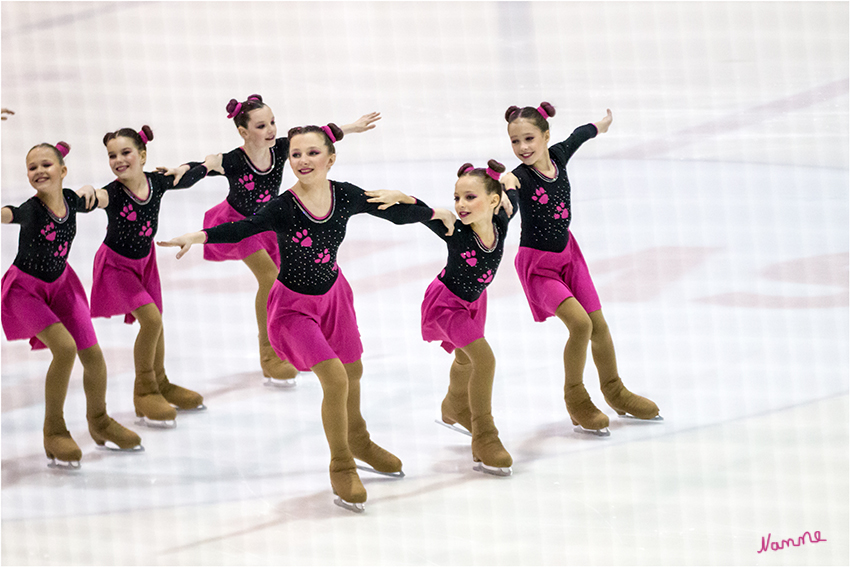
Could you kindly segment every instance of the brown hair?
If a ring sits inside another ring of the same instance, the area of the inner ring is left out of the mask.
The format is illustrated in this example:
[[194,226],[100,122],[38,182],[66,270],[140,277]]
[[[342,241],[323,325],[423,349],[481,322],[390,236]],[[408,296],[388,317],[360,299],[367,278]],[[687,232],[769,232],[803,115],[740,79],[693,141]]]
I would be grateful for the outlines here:
[[[466,163],[458,169],[458,178],[468,175],[481,178],[485,186],[488,195],[497,194],[501,200],[502,192],[502,186],[500,182],[489,175],[486,168],[475,168],[471,163]],[[499,162],[492,159],[488,161],[488,168],[493,171],[500,174],[507,170],[505,166]]]
[[311,125],[300,127],[294,127],[289,130],[286,137],[291,141],[293,136],[312,132],[320,134],[323,138],[330,154],[335,154],[335,149],[334,142],[328,135],[324,128],[328,128],[331,132],[336,140],[339,141],[344,137],[344,132],[340,127],[333,123],[330,123],[324,127],[315,125]]
[[549,117],[553,117],[556,112],[554,107],[548,102],[543,101],[538,108],[532,107],[525,107],[521,108],[516,106],[512,106],[508,108],[505,114],[505,119],[509,124],[520,118],[524,118],[531,121],[543,132],[549,131],[549,126],[548,119],[541,114],[539,108],[542,108]]
[[28,151],[27,156],[34,150],[38,148],[46,148],[53,151],[60,165],[65,166],[64,156],[68,154],[71,148],[67,142],[61,141],[54,145],[47,143],[43,143],[35,145]]
[[236,126],[239,127],[247,128],[250,119],[249,114],[251,111],[268,106],[263,102],[261,94],[252,94],[244,102],[240,103],[235,99],[231,99],[227,104],[226,109],[228,113],[228,117],[232,117]]
[[[155,138],[152,130],[148,125],[144,125],[139,132],[138,132],[131,128],[123,128],[116,131],[108,133],[104,136],[103,141],[104,146],[106,146],[108,142],[117,137],[126,137],[131,139],[139,152],[146,150],[146,143],[151,141]],[[140,132],[144,133],[145,137],[147,138],[147,142],[141,137]]]

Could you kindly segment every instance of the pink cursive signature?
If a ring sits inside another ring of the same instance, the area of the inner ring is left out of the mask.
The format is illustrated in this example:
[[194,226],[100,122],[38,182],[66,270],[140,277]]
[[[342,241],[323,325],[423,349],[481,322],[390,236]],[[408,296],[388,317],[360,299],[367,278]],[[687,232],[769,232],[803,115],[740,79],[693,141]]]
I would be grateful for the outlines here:
[[792,546],[797,547],[806,543],[806,537],[807,535],[810,543],[818,543],[828,541],[825,539],[821,539],[821,531],[815,531],[813,536],[807,530],[796,540],[792,538],[771,542],[771,534],[769,533],[767,537],[768,538],[762,537],[762,546],[758,553],[761,553],[770,550],[777,551]]

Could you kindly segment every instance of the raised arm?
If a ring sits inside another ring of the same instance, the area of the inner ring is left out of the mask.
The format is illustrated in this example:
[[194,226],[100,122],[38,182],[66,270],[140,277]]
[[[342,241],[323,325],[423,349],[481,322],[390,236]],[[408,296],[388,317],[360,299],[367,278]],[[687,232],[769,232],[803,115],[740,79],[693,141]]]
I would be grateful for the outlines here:
[[361,117],[356,121],[350,124],[343,125],[341,128],[345,134],[360,133],[370,130],[376,127],[375,121],[376,122],[381,119],[380,112],[372,112]]
[[598,133],[606,133],[613,119],[611,110],[607,108],[607,115],[603,119],[593,124],[597,129]]

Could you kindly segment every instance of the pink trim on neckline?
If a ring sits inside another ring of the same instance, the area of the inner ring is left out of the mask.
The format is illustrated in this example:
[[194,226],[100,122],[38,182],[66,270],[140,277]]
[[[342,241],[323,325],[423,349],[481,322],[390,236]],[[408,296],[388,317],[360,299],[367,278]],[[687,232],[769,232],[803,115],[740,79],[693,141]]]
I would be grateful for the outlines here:
[[329,211],[323,216],[319,217],[312,213],[300,199],[295,192],[290,189],[286,190],[291,193],[296,200],[303,211],[311,218],[316,221],[325,221],[331,216],[335,208],[335,196],[332,185],[332,181],[328,180],[329,188],[331,195],[331,203]]
[[245,150],[243,145],[238,148],[242,151],[245,158],[256,172],[263,174],[265,174],[273,170],[276,163],[274,156],[272,152],[274,148],[268,148],[271,156],[271,163],[269,167],[264,170],[259,168],[251,159]]
[[538,169],[534,166],[530,166],[534,171],[544,178],[548,180],[553,181],[557,179],[559,174],[559,170],[553,159],[550,158],[550,163],[552,163],[555,169],[555,177],[550,177],[543,173]]

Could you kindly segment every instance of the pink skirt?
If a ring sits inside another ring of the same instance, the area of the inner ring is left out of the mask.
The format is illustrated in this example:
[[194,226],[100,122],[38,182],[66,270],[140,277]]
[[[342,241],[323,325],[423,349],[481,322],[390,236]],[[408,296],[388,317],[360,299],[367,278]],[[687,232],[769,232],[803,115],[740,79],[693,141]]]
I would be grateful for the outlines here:
[[487,305],[487,294],[486,289],[473,303],[463,300],[449,290],[439,278],[435,278],[426,290],[421,310],[421,326],[422,336],[425,341],[441,341],[441,347],[451,354],[456,348],[462,348],[483,337],[485,325]]
[[363,350],[353,304],[353,291],[341,272],[337,280],[329,291],[322,295],[307,295],[290,290],[277,279],[270,292],[267,305],[268,313],[268,333],[271,345],[280,358],[289,361],[300,371],[307,371],[320,362],[337,358],[344,364],[355,362],[361,358]]
[[91,296],[91,317],[110,317],[116,315],[124,315],[124,323],[131,324],[136,320],[131,312],[142,306],[154,302],[162,314],[163,308],[160,279],[156,259],[155,247],[152,243],[150,254],[144,258],[136,259],[127,258],[110,249],[106,244],[102,244],[95,255],[93,266],[93,282]]
[[[252,236],[237,243],[210,243],[204,244],[204,259],[212,261],[241,260],[260,250],[266,250],[278,269],[280,268],[280,256],[276,233],[272,231],[267,231]],[[203,228],[211,228],[220,224],[242,220],[246,217],[237,212],[226,200],[205,212]]]
[[89,306],[83,286],[71,266],[67,264],[63,273],[56,281],[49,283],[25,273],[13,265],[2,277],[2,325],[6,338],[10,340],[28,339],[33,350],[48,348],[35,336],[55,323],[62,323],[74,339],[78,350],[84,350],[97,344],[97,339],[89,312]]
[[589,270],[577,243],[571,233],[565,250],[559,253],[544,251],[520,246],[515,259],[516,270],[530,307],[535,321],[541,322],[554,315],[563,301],[571,297],[575,298],[588,314],[601,309],[601,303],[590,276]]

